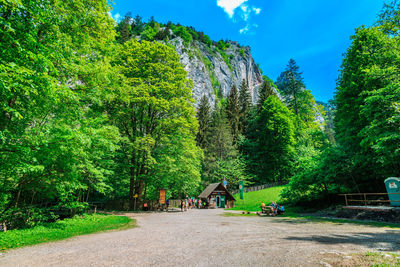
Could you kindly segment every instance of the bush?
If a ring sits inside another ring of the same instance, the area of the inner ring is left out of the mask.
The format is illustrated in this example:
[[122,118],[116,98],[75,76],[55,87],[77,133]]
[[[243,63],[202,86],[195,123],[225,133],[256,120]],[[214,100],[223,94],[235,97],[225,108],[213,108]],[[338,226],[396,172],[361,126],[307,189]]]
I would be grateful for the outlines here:
[[17,229],[21,229],[30,228],[43,223],[56,221],[60,217],[54,213],[54,209],[48,208],[39,208],[31,206],[27,206],[20,208],[13,208],[9,209],[0,216],[0,222],[5,222],[8,230]]
[[353,183],[351,177],[348,177],[348,173],[351,173],[352,165],[345,155],[336,147],[335,147],[325,149],[319,156],[308,158],[301,163],[301,168],[297,174],[292,177],[288,187],[283,190],[282,194],[282,198],[285,202],[293,205],[310,206],[320,205],[322,203],[329,205],[334,204],[338,194],[349,192],[352,184]]
[[181,37],[187,44],[191,42],[193,38],[191,34],[188,31],[186,27],[182,26],[178,26],[173,29],[173,33],[177,36]]
[[149,25],[146,25],[145,29],[141,34],[141,38],[144,40],[149,41],[153,41],[158,32],[157,29],[152,27],[148,24]]

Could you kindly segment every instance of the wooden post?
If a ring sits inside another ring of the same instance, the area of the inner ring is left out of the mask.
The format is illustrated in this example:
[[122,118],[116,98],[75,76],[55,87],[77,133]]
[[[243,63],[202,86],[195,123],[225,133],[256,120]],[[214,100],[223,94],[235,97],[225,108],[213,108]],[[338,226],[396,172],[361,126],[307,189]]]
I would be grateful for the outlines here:
[[347,194],[343,195],[345,196],[345,201],[347,207],[348,205]]
[[366,195],[364,192],[364,200],[365,206],[367,206],[367,202]]

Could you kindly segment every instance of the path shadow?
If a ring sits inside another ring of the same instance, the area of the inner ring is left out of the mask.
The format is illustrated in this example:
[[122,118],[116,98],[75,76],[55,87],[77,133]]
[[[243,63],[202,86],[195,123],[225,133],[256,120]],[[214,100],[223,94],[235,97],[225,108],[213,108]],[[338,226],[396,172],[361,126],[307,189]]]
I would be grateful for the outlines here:
[[300,237],[298,236],[290,236],[283,239],[289,240],[296,241],[307,241],[315,243],[328,244],[354,244],[366,247],[371,249],[385,251],[400,251],[400,231],[392,230],[388,230],[383,233],[367,233],[359,232],[361,233],[339,234],[331,234],[313,235]]

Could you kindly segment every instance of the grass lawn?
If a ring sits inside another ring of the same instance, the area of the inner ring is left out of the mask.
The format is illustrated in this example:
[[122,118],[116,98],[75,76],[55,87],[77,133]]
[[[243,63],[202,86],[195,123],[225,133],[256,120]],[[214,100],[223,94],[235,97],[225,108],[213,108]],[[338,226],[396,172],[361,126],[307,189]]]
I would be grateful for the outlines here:
[[395,266],[400,266],[400,254],[397,253],[367,252],[365,253],[361,253],[346,255],[339,255],[335,254],[327,255],[328,257],[327,262],[334,266],[380,266],[384,267]]
[[265,189],[258,191],[244,193],[244,207],[243,204],[243,200],[240,199],[239,194],[235,194],[234,196],[236,200],[235,207],[230,210],[258,211],[260,211],[260,206],[263,201],[267,205],[274,201],[279,204],[280,196],[279,196],[281,192],[286,186],[281,186],[273,187]]
[[[278,186],[252,192],[244,193],[244,198],[245,204],[243,207],[243,201],[240,199],[239,194],[235,194],[234,196],[236,200],[235,204],[235,208],[226,210],[239,210],[248,211],[259,212],[262,201],[267,205],[274,201],[279,204],[280,198],[280,192],[287,186]],[[395,223],[379,222],[365,221],[345,219],[333,218],[328,218],[301,214],[304,210],[294,207],[285,207],[285,215],[279,215],[279,217],[284,217],[286,218],[295,219],[306,222],[324,223],[335,223],[340,224],[347,223],[354,224],[367,225],[379,227],[400,228],[400,224]],[[226,212],[222,216],[229,217],[233,217],[240,216],[247,217],[258,216],[255,214],[242,214]]]
[[75,236],[115,229],[127,229],[135,226],[135,222],[136,221],[124,216],[120,216],[99,214],[87,215],[79,216],[69,219],[62,220],[52,223],[48,223],[28,229],[12,230],[5,232],[0,232],[0,251],[15,248],[21,247],[52,241],[64,239]]

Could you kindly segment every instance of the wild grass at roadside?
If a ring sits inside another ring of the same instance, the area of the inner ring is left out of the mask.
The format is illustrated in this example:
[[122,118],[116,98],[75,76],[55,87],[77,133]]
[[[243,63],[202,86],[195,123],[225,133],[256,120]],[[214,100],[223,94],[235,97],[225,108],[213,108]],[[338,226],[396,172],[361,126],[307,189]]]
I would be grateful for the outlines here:
[[90,215],[76,216],[73,218],[62,220],[52,223],[48,223],[28,229],[12,230],[5,232],[0,232],[0,251],[15,248],[21,247],[52,241],[64,239],[79,235],[89,234],[97,232],[115,229],[125,229],[135,227],[135,221],[127,217],[101,214],[96,214],[94,215]]

